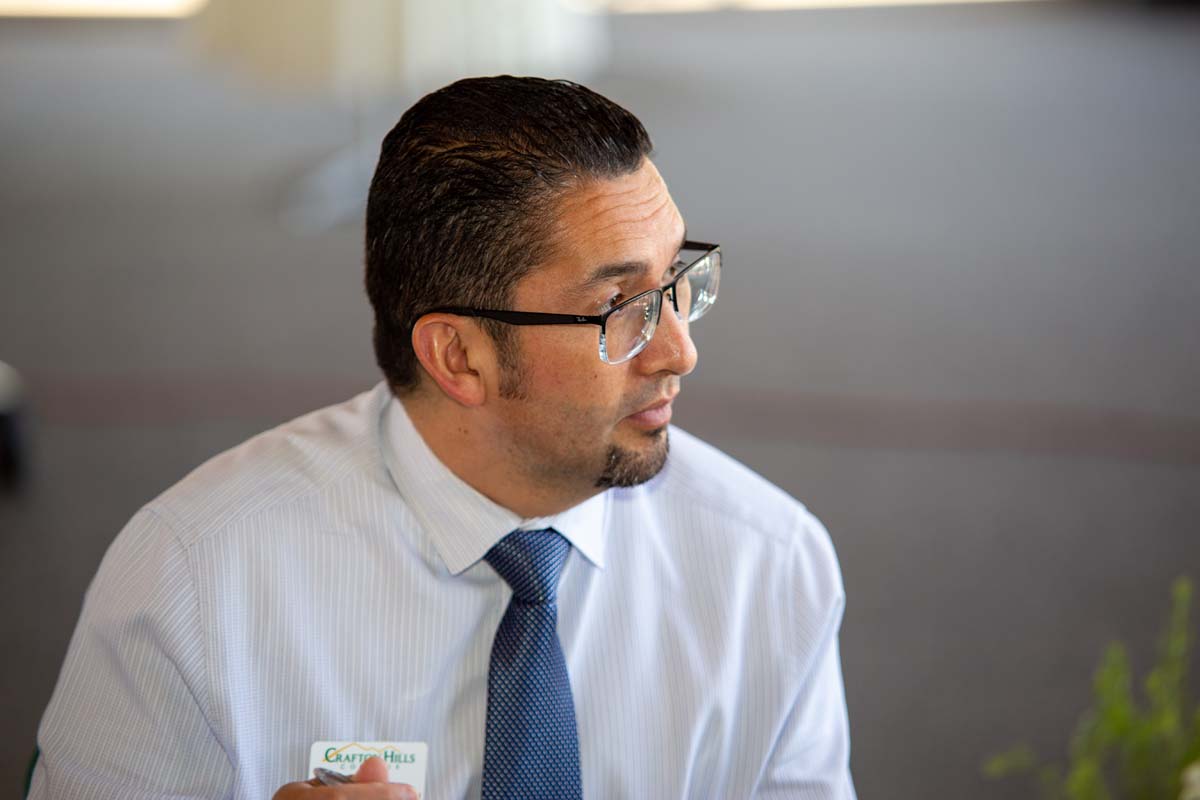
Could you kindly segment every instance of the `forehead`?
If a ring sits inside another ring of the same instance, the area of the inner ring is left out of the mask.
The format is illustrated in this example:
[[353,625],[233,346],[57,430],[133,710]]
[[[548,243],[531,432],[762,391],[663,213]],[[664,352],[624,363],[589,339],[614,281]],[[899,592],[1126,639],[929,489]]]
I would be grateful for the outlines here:
[[666,266],[675,257],[684,233],[684,222],[661,176],[648,158],[636,172],[614,178],[591,181],[568,191],[559,200],[551,232],[554,245],[551,260],[527,278],[531,288],[556,286],[568,289],[581,281],[596,267],[606,264],[624,262],[645,262],[649,268]]

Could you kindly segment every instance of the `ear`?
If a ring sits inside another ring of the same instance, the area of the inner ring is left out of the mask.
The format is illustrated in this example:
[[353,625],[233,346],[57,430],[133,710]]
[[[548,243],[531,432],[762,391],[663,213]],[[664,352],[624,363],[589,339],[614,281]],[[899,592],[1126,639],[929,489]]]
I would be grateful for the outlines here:
[[472,407],[482,405],[487,398],[491,379],[496,375],[494,348],[490,339],[471,319],[454,315],[435,313],[422,316],[414,326],[411,340],[417,358],[424,369],[445,395],[465,406]]

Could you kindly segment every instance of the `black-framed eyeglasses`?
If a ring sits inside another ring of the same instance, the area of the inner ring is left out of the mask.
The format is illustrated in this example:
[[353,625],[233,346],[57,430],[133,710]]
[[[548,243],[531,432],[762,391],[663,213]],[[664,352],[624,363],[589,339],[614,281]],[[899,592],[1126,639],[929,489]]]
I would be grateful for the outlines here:
[[[664,295],[669,296],[675,315],[681,320],[694,321],[705,315],[715,302],[719,286],[721,266],[720,245],[685,240],[673,269],[673,279],[663,286],[645,291],[620,303],[598,315],[585,315],[448,307],[435,308],[421,314],[438,313],[487,318],[515,325],[596,325],[600,326],[599,355],[601,360],[610,364],[618,364],[637,356],[651,341],[660,318]],[[692,252],[700,252],[698,256],[689,261],[683,255]]]

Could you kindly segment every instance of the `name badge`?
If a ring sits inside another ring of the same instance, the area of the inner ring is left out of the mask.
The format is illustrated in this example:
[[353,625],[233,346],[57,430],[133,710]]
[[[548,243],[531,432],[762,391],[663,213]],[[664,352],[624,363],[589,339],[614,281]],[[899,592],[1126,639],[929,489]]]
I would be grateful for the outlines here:
[[309,777],[313,775],[312,770],[319,767],[349,776],[354,774],[365,760],[373,756],[382,758],[388,769],[388,782],[410,784],[420,796],[424,797],[428,746],[423,742],[367,742],[345,741],[319,741],[313,743],[310,752]]

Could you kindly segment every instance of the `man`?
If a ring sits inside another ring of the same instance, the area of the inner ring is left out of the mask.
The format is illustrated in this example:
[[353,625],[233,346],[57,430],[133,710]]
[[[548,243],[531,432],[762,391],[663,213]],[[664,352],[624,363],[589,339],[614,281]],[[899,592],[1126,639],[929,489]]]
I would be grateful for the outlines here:
[[352,400],[283,425],[215,458],[141,510],[114,543],[94,581],[42,730],[33,797],[402,797],[378,758],[366,761],[349,787],[306,781],[313,742],[412,742],[427,746],[425,795],[429,797],[747,797],[854,798],[837,641],[845,595],[826,530],[799,503],[730,459],[668,424],[681,380],[697,363],[688,327],[712,307],[720,284],[720,250],[687,240],[682,219],[652,161],[647,133],[630,113],[575,83],[502,77],[460,81],[420,100],[386,137],[367,205],[366,286],[376,314],[375,349],[386,383]]

